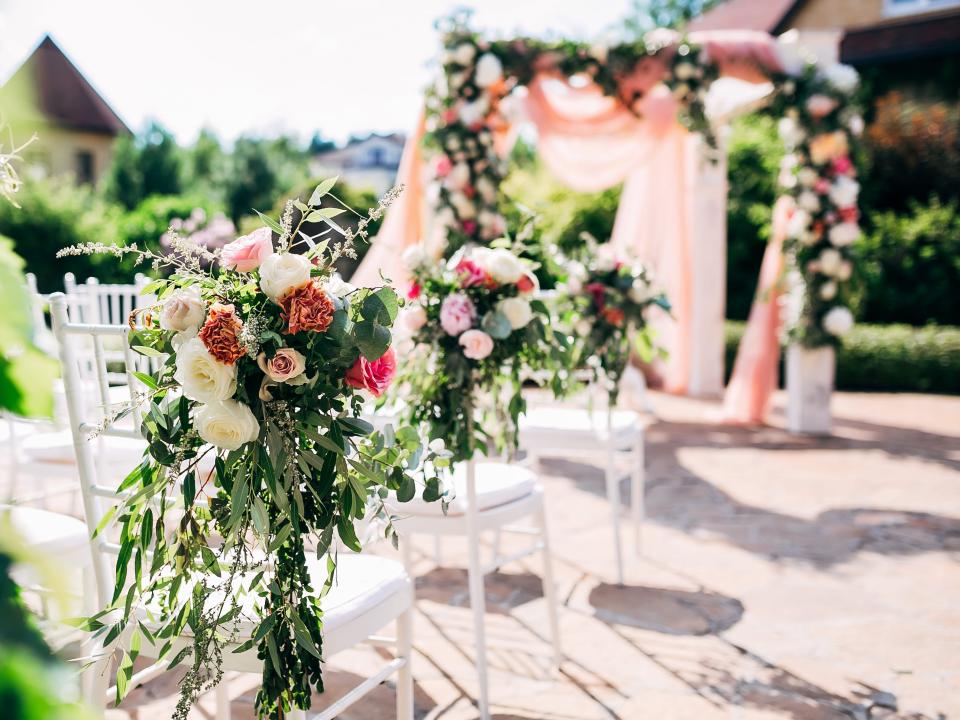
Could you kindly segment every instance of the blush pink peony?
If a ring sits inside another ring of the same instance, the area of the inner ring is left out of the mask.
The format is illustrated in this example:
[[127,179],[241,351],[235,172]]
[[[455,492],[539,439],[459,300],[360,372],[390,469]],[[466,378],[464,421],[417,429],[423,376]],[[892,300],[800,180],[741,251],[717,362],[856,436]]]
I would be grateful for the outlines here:
[[464,293],[455,293],[446,297],[441,305],[440,318],[441,326],[449,335],[456,336],[471,328],[476,317],[476,310],[471,300]]
[[263,226],[248,235],[240,237],[223,247],[220,260],[221,266],[227,269],[233,269],[243,273],[247,273],[257,269],[268,256],[273,252],[271,230]]
[[489,356],[493,349],[494,345],[493,339],[486,333],[480,330],[472,329],[465,332],[459,337],[459,343],[462,347],[464,356],[470,359],[477,360],[482,360]]

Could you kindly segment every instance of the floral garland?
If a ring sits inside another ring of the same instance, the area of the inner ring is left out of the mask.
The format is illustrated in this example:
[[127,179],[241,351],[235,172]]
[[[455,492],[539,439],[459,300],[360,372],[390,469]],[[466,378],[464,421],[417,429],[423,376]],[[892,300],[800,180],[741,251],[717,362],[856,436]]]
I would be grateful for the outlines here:
[[[507,171],[506,161],[497,153],[497,145],[517,116],[515,89],[530,82],[537,72],[552,72],[565,77],[581,74],[592,79],[606,94],[619,98],[627,107],[636,109],[644,91],[637,86],[636,71],[665,84],[679,103],[679,119],[690,131],[702,134],[711,147],[717,143],[704,106],[708,89],[720,70],[703,47],[669,30],[652,31],[642,39],[608,46],[567,40],[545,41],[532,38],[488,40],[468,26],[469,15],[457,14],[439,23],[443,44],[438,81],[427,93],[427,143],[435,152],[432,169],[437,206],[437,221],[445,228],[450,253],[468,243],[484,244],[499,236],[505,223],[501,209],[500,188]],[[787,244],[788,254],[798,272],[799,309],[791,318],[788,337],[811,347],[833,343],[853,319],[840,300],[845,294],[842,285],[850,276],[850,244],[857,238],[854,172],[847,147],[861,122],[850,100],[858,80],[852,67],[836,65],[822,69],[800,57],[785,57],[791,51],[788,45],[779,45],[784,73],[767,73],[776,90],[764,112],[783,118],[793,163],[787,172],[805,180],[814,172],[829,185],[817,210],[806,209],[794,223],[793,242]],[[803,187],[793,183],[786,189],[808,208],[815,207]]]
[[503,241],[491,248],[472,246],[459,251],[449,262],[437,263],[427,260],[419,248],[409,249],[404,259],[415,281],[409,294],[410,304],[403,310],[399,323],[409,336],[410,358],[395,387],[409,399],[403,406],[404,420],[414,426],[426,425],[430,437],[438,442],[433,449],[447,448],[455,462],[468,459],[491,443],[500,451],[516,449],[518,416],[526,409],[521,389],[525,374],[554,369],[554,390],[560,392],[568,351],[566,335],[551,329],[550,313],[543,302],[534,298],[537,283],[531,262],[520,259]]
[[[334,184],[325,180],[306,203],[291,200],[279,221],[262,215],[265,226],[213,252],[188,241],[172,241],[169,255],[128,247],[87,245],[60,254],[103,252],[132,255],[173,273],[145,288],[144,293],[157,293],[159,304],[131,318],[130,344],[136,352],[163,362],[156,373],[136,375],[145,387],[142,431],[149,445],[143,461],[118,486],[125,497],[112,516],[120,535],[113,603],[86,622],[108,648],[123,634],[129,634],[128,649],[121,650],[117,680],[118,701],[126,692],[142,642],[153,646],[158,661],[170,658],[170,666],[191,659],[174,718],[184,719],[197,695],[221,681],[223,653],[255,649],[263,664],[263,680],[255,702],[258,717],[283,718],[292,707],[309,709],[312,687],[322,691],[322,596],[335,580],[334,532],[351,550],[361,550],[354,526],[370,509],[387,524],[387,534],[397,541],[382,500],[392,491],[408,499],[414,495],[414,469],[425,479],[424,499],[438,499],[441,494],[432,451],[423,454],[416,431],[406,428],[379,433],[359,417],[366,395],[380,396],[393,380],[398,363],[390,335],[400,304],[392,288],[353,289],[331,273],[336,258],[349,253],[354,231],[336,243],[326,236],[340,227],[330,219],[341,211],[320,206]],[[325,221],[330,228],[314,237],[302,232],[304,223]],[[249,640],[236,647],[237,628],[242,621],[255,628]],[[359,237],[386,206],[384,201],[357,225]],[[111,422],[134,411],[131,403],[116,409]],[[142,608],[148,611],[151,623],[140,622]]]
[[654,287],[650,271],[640,263],[630,264],[617,257],[608,244],[586,254],[587,262],[571,261],[566,264],[567,277],[559,288],[561,297],[568,304],[563,318],[573,326],[575,341],[572,366],[589,371],[592,381],[606,383],[611,406],[616,404],[619,393],[619,383],[634,349],[645,362],[664,355],[663,350],[655,346],[653,335],[647,324],[646,312],[653,305],[669,311],[670,305],[665,295]]

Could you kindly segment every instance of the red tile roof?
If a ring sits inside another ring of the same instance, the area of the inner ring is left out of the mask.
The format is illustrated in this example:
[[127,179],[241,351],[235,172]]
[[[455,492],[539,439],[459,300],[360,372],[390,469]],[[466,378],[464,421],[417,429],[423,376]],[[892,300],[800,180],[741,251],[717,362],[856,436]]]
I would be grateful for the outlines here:
[[797,3],[797,0],[727,0],[689,22],[688,31],[719,30],[751,30],[775,33],[781,23]]
[[[41,42],[34,51],[0,90],[5,95],[10,93],[22,98],[28,92],[35,97],[37,108],[47,120],[55,125],[72,129],[115,135],[130,132],[125,124],[48,35]],[[16,108],[10,108],[10,115],[16,115]]]

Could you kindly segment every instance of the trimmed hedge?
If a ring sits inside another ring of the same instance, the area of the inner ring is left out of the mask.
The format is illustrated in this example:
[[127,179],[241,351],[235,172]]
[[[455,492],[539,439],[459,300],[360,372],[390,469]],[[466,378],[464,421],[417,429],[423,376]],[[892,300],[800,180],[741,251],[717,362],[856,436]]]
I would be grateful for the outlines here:
[[[838,390],[893,392],[916,392],[950,394],[960,394],[960,327],[944,326],[930,326],[919,328],[903,325],[858,325],[844,338],[843,346],[837,353],[836,385]],[[726,377],[731,373],[736,352],[745,323],[728,321],[725,326],[726,346]]]

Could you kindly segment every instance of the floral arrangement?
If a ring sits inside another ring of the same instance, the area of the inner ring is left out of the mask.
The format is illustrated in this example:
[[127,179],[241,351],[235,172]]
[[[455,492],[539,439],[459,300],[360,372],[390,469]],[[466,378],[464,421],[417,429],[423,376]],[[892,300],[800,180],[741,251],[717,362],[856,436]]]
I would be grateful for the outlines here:
[[466,460],[491,443],[501,450],[516,448],[518,418],[525,408],[520,387],[526,373],[554,369],[555,390],[560,390],[567,349],[566,336],[551,329],[548,308],[533,296],[538,286],[532,263],[521,259],[505,240],[492,247],[465,247],[447,262],[428,261],[420,247],[409,249],[404,259],[413,277],[408,304],[402,311],[399,323],[411,346],[410,357],[395,387],[412,400],[403,405],[404,420],[415,426],[427,425],[429,437],[445,444],[455,461]]
[[[339,240],[331,208],[319,209],[334,183],[325,180],[306,203],[291,200],[279,221],[262,215],[265,226],[214,251],[174,238],[169,255],[128,247],[93,245],[69,249],[62,254],[101,252],[132,255],[173,273],[143,289],[158,296],[158,305],[131,316],[131,348],[162,363],[154,374],[136,374],[143,386],[145,458],[118,486],[125,497],[113,517],[121,528],[113,603],[86,623],[108,646],[123,633],[130,633],[129,649],[120,654],[117,693],[124,694],[142,641],[173,665],[191,659],[175,717],[183,720],[198,694],[220,682],[223,653],[254,649],[263,662],[263,680],[255,702],[259,717],[283,718],[291,708],[310,708],[311,687],[321,690],[322,620],[320,598],[335,579],[334,534],[350,549],[361,550],[353,524],[371,511],[387,524],[387,534],[397,540],[382,502],[391,490],[407,500],[415,494],[414,471],[425,480],[424,499],[438,499],[441,494],[433,463],[441,458],[421,448],[417,433],[409,427],[378,433],[359,416],[366,397],[382,395],[399,369],[390,331],[400,306],[392,288],[353,289],[331,273],[333,264],[384,210],[385,200]],[[237,648],[235,640],[239,622],[253,623],[253,636]],[[328,229],[312,237],[302,231],[303,223],[324,221]],[[141,607],[152,613],[150,629],[137,619]],[[116,409],[111,421],[132,411],[133,403]],[[184,634],[193,640],[178,651],[176,641]]]
[[[619,98],[627,108],[639,113],[643,97],[655,84],[664,83],[678,104],[678,120],[713,146],[717,143],[706,110],[707,91],[719,74],[719,65],[706,47],[671,30],[653,30],[641,38],[610,44],[528,38],[488,39],[469,26],[469,14],[458,13],[440,23],[443,48],[439,64],[443,71],[427,95],[427,143],[435,154],[432,168],[439,223],[445,228],[451,253],[466,243],[484,244],[500,233],[503,223],[500,188],[508,168],[499,150],[519,112],[516,88],[529,83],[537,73],[588,77],[608,95]],[[784,176],[802,211],[795,218],[788,251],[800,275],[799,292],[805,295],[789,327],[789,337],[812,347],[836,342],[837,333],[852,324],[852,317],[842,304],[843,284],[851,272],[849,248],[857,236],[855,174],[848,147],[863,124],[850,100],[858,81],[854,69],[841,65],[820,67],[801,55],[795,44],[779,41],[775,48],[782,71],[761,67],[748,57],[735,58],[750,70],[769,77],[775,88],[772,101],[763,111],[782,118],[781,127],[790,151]]]
[[611,404],[615,404],[619,391],[619,382],[634,350],[647,362],[664,351],[655,347],[653,335],[647,324],[646,314],[649,307],[657,306],[669,312],[670,305],[664,293],[655,289],[650,271],[640,263],[630,264],[618,258],[609,245],[597,246],[591,237],[586,240],[592,251],[586,254],[587,262],[570,261],[566,265],[567,277],[558,289],[567,307],[565,315],[575,337],[574,367],[588,370],[594,381],[606,381]]
[[203,208],[198,207],[193,209],[187,218],[174,218],[170,221],[169,230],[160,237],[160,246],[169,252],[173,249],[173,242],[175,238],[188,242],[211,251],[216,251],[233,241],[236,236],[236,228],[231,220],[219,211],[209,218]]

